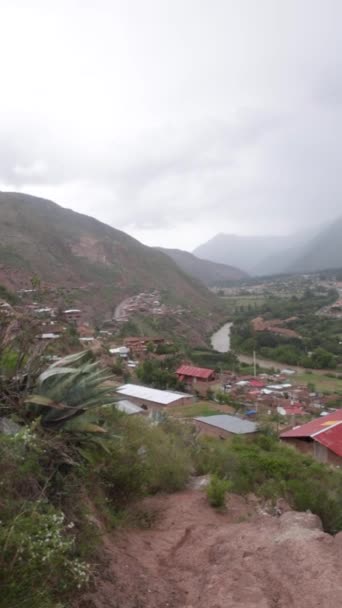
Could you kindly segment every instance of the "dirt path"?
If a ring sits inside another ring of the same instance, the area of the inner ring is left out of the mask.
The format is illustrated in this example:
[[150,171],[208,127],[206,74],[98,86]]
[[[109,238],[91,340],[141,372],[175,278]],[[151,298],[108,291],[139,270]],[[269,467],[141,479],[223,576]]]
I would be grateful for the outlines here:
[[276,517],[258,512],[258,506],[238,496],[231,496],[227,513],[221,514],[208,507],[204,493],[198,490],[190,490],[177,494],[145,500],[141,506],[146,512],[155,512],[158,518],[151,529],[123,531],[104,538],[107,564],[98,575],[95,592],[85,595],[76,608],[317,608],[336,608],[342,605],[342,579],[341,575],[342,539],[339,534],[335,539],[321,531],[319,520],[313,515],[288,512]]

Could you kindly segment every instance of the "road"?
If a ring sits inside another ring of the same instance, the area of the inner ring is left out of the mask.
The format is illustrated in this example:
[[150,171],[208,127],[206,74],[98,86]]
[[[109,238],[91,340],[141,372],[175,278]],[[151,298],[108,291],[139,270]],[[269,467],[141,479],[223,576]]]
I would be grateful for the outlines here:
[[[299,366],[289,365],[288,364],[261,358],[257,357],[257,364],[264,368],[286,369],[290,369],[294,370],[298,373],[306,373],[311,372],[315,374],[325,375],[328,373],[334,372],[334,370],[328,369],[318,369],[304,368]],[[241,354],[237,354],[238,358],[240,362],[247,363],[253,366],[253,357],[251,356]]]
[[126,305],[130,298],[127,298],[121,302],[120,303],[116,308],[114,314],[114,318],[116,321],[120,321],[124,318],[126,317],[125,310]]
[[[211,342],[214,350],[218,352],[228,352],[230,349],[230,333],[233,323],[226,323],[216,332],[211,336]],[[289,365],[280,362],[257,357],[257,362],[262,368],[291,369],[299,373],[307,373],[311,371],[316,374],[324,375],[332,371],[328,369],[324,370],[305,368],[299,366]],[[248,355],[240,354],[236,353],[240,362],[253,365],[253,357]]]

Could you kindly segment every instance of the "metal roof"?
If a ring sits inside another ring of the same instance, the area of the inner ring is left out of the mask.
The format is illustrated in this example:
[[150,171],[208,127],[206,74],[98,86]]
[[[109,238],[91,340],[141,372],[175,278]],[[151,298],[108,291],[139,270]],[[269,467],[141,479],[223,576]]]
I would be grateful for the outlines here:
[[302,437],[307,437],[316,438],[317,434],[323,432],[327,430],[334,425],[342,420],[342,410],[338,410],[326,416],[317,418],[307,423],[300,426],[297,426],[290,430],[285,432],[280,435],[281,438]]
[[119,400],[115,405],[116,408],[120,411],[125,413],[129,415],[140,413],[144,411],[141,407],[127,400]]
[[221,415],[216,415],[201,417],[197,417],[193,419],[195,420],[235,434],[241,434],[254,433],[257,429],[257,425],[253,422],[249,421],[233,416],[223,414]]
[[118,388],[117,391],[120,395],[124,395],[128,397],[133,397],[148,401],[154,402],[163,405],[167,405],[172,403],[182,398],[190,398],[193,396],[188,394],[168,391],[161,390],[143,386],[132,384],[126,384]]
[[323,445],[342,458],[342,420],[336,424],[329,427],[323,432],[314,437],[314,440]]
[[68,309],[63,311],[64,314],[75,313],[79,313],[82,311],[79,309]]
[[211,369],[185,365],[180,366],[176,371],[177,375],[188,376],[207,379],[208,378],[215,372]]

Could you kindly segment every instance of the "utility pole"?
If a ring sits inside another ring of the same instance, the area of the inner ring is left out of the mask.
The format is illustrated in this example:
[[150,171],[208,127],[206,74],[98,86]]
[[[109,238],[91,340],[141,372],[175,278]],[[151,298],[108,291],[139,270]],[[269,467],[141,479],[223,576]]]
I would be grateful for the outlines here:
[[253,363],[254,373],[254,377],[256,377],[256,353],[254,349],[253,354]]

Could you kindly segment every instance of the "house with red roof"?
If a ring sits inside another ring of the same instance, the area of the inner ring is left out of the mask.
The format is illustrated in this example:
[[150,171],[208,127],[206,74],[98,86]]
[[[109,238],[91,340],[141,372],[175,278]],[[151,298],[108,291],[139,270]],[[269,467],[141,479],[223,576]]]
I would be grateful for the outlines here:
[[281,440],[295,447],[301,451],[310,454],[319,461],[339,466],[342,466],[342,410],[338,410],[325,416],[321,416],[305,424],[295,427],[290,430],[283,432],[280,436]]
[[188,365],[182,365],[177,369],[176,373],[179,381],[192,384],[197,381],[204,382],[209,382],[215,379],[215,371],[211,369],[199,367]]

